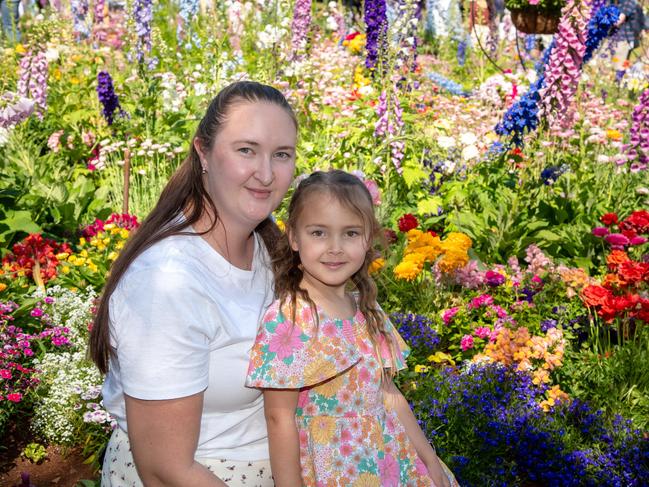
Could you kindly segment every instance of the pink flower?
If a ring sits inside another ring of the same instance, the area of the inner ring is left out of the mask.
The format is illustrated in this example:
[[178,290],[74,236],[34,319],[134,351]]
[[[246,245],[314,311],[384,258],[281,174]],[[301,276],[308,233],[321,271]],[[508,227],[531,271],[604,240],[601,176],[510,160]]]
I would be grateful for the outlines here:
[[474,339],[472,335],[464,335],[462,339],[461,340],[461,347],[463,351],[465,351],[471,348],[473,348],[474,344]]
[[484,294],[482,295],[477,297],[471,300],[468,306],[470,308],[478,308],[483,306],[487,306],[493,304],[493,297],[488,294]]
[[17,403],[21,402],[22,398],[22,395],[19,393],[9,393],[11,394],[7,394],[6,398],[10,401],[16,403]]
[[453,307],[443,312],[442,318],[445,324],[448,325],[450,324],[453,318],[457,313],[459,311],[459,307]]
[[10,379],[12,376],[12,374],[10,370],[6,369],[0,369],[0,377],[4,379]]
[[527,2],[531,5],[537,5],[539,1],[540,0],[530,0]]
[[373,204],[377,206],[381,204],[381,196],[380,191],[378,185],[374,180],[364,179],[363,181],[371,196]]
[[484,339],[490,336],[491,335],[491,331],[489,327],[476,327],[474,331],[475,335],[479,338]]
[[640,236],[636,236],[630,239],[630,245],[634,246],[639,245],[641,245],[647,242],[647,239],[644,237]]
[[605,237],[606,242],[612,245],[617,246],[626,246],[630,244],[630,242],[628,238],[622,234],[618,233],[612,233]]
[[610,233],[609,232],[608,228],[604,227],[596,227],[592,229],[592,234],[597,237],[603,237]]
[[279,359],[287,358],[293,354],[294,350],[302,348],[303,344],[300,338],[302,331],[300,327],[294,326],[291,322],[285,321],[285,322],[278,324],[269,342],[269,352],[276,352]]
[[379,468],[381,480],[381,485],[389,487],[398,487],[400,479],[400,470],[399,465],[392,455],[386,455],[383,460],[379,460]]

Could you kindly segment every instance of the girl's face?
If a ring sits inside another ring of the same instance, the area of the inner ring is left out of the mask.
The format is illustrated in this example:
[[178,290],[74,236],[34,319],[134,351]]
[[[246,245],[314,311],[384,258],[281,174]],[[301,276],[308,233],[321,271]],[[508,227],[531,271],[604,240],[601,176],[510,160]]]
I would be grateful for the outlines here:
[[226,228],[237,226],[247,229],[253,229],[276,209],[286,193],[293,178],[295,167],[296,128],[292,119],[284,109],[274,103],[241,101],[232,105],[209,151],[203,151],[198,141],[194,142],[204,168],[208,191]]
[[305,284],[309,285],[321,290],[343,289],[348,279],[362,267],[369,247],[369,240],[363,219],[358,213],[343,205],[330,194],[317,192],[308,197],[298,218],[294,229],[288,232],[292,250],[298,251],[303,268]]

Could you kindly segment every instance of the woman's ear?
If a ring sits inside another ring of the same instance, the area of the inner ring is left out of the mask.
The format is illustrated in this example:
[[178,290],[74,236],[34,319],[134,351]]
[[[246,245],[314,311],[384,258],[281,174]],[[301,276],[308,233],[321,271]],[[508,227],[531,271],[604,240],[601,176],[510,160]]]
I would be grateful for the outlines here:
[[207,164],[206,155],[201,144],[201,140],[197,137],[195,137],[192,142],[193,146],[197,153],[198,153],[201,164],[203,171],[207,171]]

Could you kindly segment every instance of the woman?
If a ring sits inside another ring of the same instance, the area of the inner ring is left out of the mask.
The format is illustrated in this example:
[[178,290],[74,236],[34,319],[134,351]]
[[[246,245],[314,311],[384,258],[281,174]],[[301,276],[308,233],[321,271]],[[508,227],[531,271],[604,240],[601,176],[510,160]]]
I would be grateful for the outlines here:
[[105,407],[119,423],[109,442],[102,472],[102,486],[177,486],[272,485],[262,398],[260,391],[244,388],[248,357],[262,313],[273,297],[269,254],[278,231],[269,216],[283,198],[294,176],[297,129],[296,117],[279,90],[253,82],[237,82],[223,89],[210,105],[195,134],[189,156],[172,177],[156,206],[114,263],[101,300],[91,336],[91,354],[99,369],[107,375],[103,391]]

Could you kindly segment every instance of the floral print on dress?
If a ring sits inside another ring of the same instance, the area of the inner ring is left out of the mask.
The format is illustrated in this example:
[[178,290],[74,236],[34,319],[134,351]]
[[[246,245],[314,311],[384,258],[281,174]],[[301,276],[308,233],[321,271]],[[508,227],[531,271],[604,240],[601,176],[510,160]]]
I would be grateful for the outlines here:
[[380,344],[378,357],[370,339],[363,314],[359,310],[352,319],[330,319],[318,308],[318,326],[311,306],[303,300],[297,300],[295,324],[290,319],[292,313],[284,311],[276,300],[266,313],[252,350],[247,382],[248,386],[264,388],[291,388],[300,389],[296,414],[300,445],[300,459],[304,486],[431,486],[432,482],[426,471],[395,412],[384,408],[381,378],[383,367],[405,368],[405,358],[410,350],[386,317],[386,327],[396,341],[398,349],[394,361],[386,344]]

